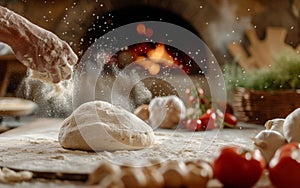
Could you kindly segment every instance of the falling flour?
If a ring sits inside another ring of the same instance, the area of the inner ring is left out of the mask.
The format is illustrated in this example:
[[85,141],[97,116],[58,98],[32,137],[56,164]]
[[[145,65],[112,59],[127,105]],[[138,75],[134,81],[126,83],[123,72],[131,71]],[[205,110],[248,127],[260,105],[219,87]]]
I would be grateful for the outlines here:
[[39,108],[36,114],[40,116],[53,117],[64,117],[69,115],[73,110],[72,104],[73,86],[73,80],[66,80],[59,83],[55,84],[48,82],[42,82],[41,80],[35,79],[28,77],[23,80],[18,89],[17,94],[18,97],[25,98],[33,101],[37,103]]

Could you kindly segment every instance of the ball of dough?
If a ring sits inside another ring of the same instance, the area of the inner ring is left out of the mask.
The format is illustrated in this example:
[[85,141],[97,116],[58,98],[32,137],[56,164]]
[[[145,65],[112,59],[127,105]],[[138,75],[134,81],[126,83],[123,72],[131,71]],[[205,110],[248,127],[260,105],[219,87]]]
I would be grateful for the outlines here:
[[172,96],[161,97],[157,97],[152,100],[151,101],[149,105],[149,111],[150,115],[149,119],[149,123],[152,127],[171,128],[177,126],[181,119],[185,118],[186,114],[186,109],[184,104],[181,99],[180,99],[176,96],[172,95]]
[[67,118],[63,122],[60,130],[58,139],[62,147],[70,149],[102,151],[104,150],[108,151],[119,150],[129,150],[140,149],[151,146],[154,142],[154,132],[150,126],[133,114],[120,107],[115,106],[109,103],[102,101],[93,101],[85,103],[80,106]]

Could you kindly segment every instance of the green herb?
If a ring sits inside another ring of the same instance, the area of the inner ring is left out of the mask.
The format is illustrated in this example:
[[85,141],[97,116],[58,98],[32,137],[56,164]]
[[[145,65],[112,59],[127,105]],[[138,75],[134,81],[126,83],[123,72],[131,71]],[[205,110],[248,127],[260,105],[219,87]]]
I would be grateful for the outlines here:
[[247,71],[243,70],[236,62],[229,64],[227,63],[224,67],[224,74],[228,90],[237,87],[242,87],[250,89],[261,90],[267,90],[290,89],[300,89],[300,55],[296,56],[283,56],[276,60],[272,66],[264,68]]

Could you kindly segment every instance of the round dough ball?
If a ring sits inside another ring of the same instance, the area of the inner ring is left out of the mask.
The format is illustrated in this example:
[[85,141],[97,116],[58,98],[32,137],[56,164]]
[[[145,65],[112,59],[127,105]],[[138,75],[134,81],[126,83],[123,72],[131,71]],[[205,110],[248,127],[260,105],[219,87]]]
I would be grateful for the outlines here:
[[186,109],[184,104],[181,99],[180,99],[176,96],[172,95],[172,96],[161,97],[157,97],[152,100],[151,101],[149,105],[149,111],[150,115],[149,120],[149,124],[153,127],[169,128],[173,128],[178,125],[181,119],[185,118],[186,114]]
[[80,106],[67,118],[63,122],[60,130],[58,139],[62,147],[70,149],[102,151],[125,150],[131,150],[140,149],[151,146],[154,142],[154,132],[150,126],[133,114],[120,107],[115,106],[109,103],[102,101],[93,101],[85,103]]

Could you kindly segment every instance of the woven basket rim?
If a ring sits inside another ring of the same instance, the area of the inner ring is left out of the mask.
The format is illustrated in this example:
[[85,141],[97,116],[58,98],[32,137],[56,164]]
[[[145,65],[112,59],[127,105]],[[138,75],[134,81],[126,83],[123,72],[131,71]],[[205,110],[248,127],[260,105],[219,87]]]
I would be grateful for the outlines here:
[[300,107],[300,89],[290,89],[274,90],[270,91],[250,89],[241,87],[236,87],[232,97],[232,103],[233,109],[236,114],[237,118],[242,121],[252,123],[264,124],[267,120],[277,118],[284,118],[296,108]]

